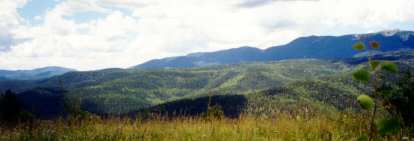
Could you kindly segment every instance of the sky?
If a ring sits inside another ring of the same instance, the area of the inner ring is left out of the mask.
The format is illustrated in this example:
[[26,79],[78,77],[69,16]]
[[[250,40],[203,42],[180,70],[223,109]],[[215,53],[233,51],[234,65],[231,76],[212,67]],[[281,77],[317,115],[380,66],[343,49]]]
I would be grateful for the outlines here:
[[273,46],[285,44],[297,37],[315,35],[336,35],[374,32],[391,29],[414,30],[414,0],[408,0],[0,0],[0,69],[30,69],[48,66],[59,66],[83,70],[93,70],[118,67],[125,68],[139,64],[149,60],[172,56],[184,55],[189,53],[221,50],[243,46],[251,46],[264,49]]

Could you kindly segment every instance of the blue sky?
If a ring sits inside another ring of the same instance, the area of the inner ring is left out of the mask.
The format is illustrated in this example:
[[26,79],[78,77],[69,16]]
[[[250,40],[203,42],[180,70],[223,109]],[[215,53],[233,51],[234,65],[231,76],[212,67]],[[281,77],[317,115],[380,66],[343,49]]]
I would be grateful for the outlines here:
[[41,22],[41,20],[36,20],[35,17],[40,17],[44,15],[47,11],[48,10],[50,10],[61,1],[55,0],[33,0],[28,2],[20,8],[18,8],[18,12],[24,19],[32,24]]
[[263,48],[287,43],[300,36],[317,35],[337,35],[353,33],[365,33],[391,29],[414,30],[414,12],[414,0],[301,0],[297,1],[281,0],[176,0],[172,1],[158,0],[1,0],[0,5],[0,64],[0,69],[28,69],[47,66],[61,66],[84,70],[90,70],[114,67],[129,67],[153,59],[171,56],[184,55],[192,52],[211,51],[246,46],[252,46]]
[[[48,10],[53,10],[54,7],[64,1],[62,0],[30,0],[24,5],[20,8],[18,8],[18,12],[21,16],[23,18],[30,24],[33,25],[39,25],[43,22],[41,18],[45,15]],[[104,13],[93,11],[82,11],[80,12],[74,13],[73,15],[67,16],[64,18],[78,22],[78,23],[85,22],[102,18],[106,17],[106,13]]]

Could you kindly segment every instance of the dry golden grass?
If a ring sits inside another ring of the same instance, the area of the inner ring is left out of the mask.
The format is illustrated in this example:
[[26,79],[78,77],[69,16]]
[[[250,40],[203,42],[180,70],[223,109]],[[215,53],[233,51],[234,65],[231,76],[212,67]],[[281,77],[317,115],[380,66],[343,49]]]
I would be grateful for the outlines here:
[[285,113],[268,118],[256,118],[249,116],[242,116],[238,119],[218,118],[178,118],[170,120],[156,119],[146,121],[114,118],[106,119],[102,119],[95,117],[82,120],[70,120],[40,121],[32,127],[26,125],[22,125],[12,129],[1,129],[0,141],[17,141],[21,140],[34,141],[127,141],[256,141],[303,141],[308,140],[317,141],[336,140],[340,141],[345,140],[355,140],[358,135],[364,132],[365,126],[364,120],[361,116],[350,114],[341,114],[335,117],[321,116],[308,117],[292,116],[287,116]]

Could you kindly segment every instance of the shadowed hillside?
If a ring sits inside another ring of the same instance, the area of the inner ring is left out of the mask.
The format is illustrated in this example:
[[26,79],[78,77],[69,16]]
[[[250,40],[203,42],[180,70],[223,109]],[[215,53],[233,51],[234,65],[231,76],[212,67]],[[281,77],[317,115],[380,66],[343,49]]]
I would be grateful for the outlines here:
[[217,106],[222,111],[224,116],[228,117],[233,118],[239,117],[241,113],[245,110],[248,100],[244,95],[215,95],[211,97],[207,96],[196,98],[188,99],[184,99],[166,103],[152,107],[143,109],[137,112],[132,112],[128,115],[133,116],[147,117],[151,116],[170,117],[168,118],[176,117],[180,117],[201,116],[209,111],[209,107],[213,107]]

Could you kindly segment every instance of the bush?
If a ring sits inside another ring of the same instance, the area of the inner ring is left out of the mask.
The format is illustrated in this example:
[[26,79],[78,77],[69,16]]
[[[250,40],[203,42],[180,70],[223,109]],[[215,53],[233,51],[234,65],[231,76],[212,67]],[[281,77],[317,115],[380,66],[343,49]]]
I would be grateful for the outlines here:
[[[390,112],[400,116],[403,120],[405,125],[410,127],[413,128],[414,126],[414,113],[412,108],[414,107],[414,75],[413,77],[411,70],[410,72],[409,70],[402,73],[397,83],[397,87],[392,91],[391,92],[391,96],[389,102],[390,106],[389,110]],[[385,92],[387,92],[386,89]]]

